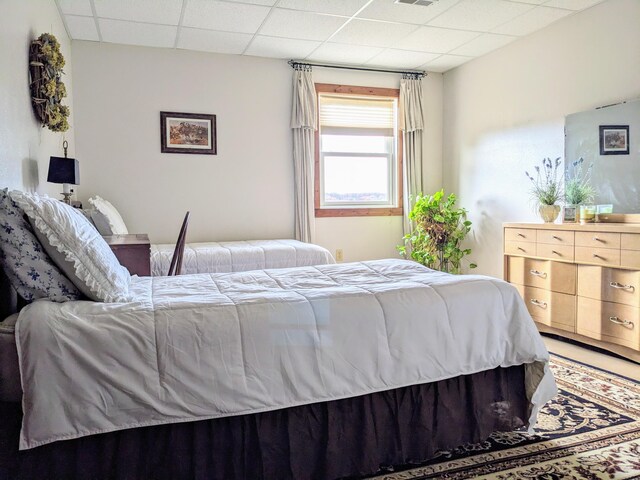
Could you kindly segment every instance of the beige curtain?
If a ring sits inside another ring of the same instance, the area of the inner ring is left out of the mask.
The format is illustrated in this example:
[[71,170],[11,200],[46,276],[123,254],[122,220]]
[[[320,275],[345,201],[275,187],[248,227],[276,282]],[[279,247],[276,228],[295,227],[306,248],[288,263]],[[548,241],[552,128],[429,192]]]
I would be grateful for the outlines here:
[[312,77],[311,67],[301,67],[294,69],[293,98],[291,125],[293,132],[293,156],[294,160],[295,196],[294,214],[295,218],[295,238],[305,242],[312,242],[314,235],[314,196],[313,192],[314,174],[314,132],[317,128],[317,104],[315,88]]
[[400,85],[400,109],[399,122],[403,135],[403,197],[404,216],[403,229],[405,234],[411,232],[411,223],[407,217],[413,205],[411,199],[415,198],[416,194],[423,192],[422,169],[422,143],[423,121],[423,94],[421,77],[410,75],[404,75]]

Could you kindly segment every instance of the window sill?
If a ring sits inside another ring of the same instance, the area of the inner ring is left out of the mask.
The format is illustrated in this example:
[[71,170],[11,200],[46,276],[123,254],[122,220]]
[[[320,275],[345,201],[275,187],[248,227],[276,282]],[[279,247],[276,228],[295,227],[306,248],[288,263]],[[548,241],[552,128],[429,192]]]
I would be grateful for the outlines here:
[[396,207],[394,208],[341,208],[325,209],[315,208],[315,218],[340,217],[378,216],[403,216],[403,207]]

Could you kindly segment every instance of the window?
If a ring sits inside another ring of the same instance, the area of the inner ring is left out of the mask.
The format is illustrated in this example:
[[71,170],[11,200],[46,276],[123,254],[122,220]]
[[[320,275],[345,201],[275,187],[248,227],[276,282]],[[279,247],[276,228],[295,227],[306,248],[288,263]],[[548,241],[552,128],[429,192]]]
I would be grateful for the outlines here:
[[315,217],[395,215],[402,215],[401,138],[398,133],[397,116],[399,91],[395,89],[356,87],[322,84],[316,84],[318,99],[319,125],[316,137],[315,194]]

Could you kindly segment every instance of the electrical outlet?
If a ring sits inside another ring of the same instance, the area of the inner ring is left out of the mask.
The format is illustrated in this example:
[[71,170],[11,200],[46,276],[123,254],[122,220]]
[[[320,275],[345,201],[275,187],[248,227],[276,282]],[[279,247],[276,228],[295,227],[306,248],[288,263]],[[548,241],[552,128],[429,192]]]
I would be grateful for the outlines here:
[[336,260],[337,262],[341,262],[344,260],[343,251],[342,249],[337,249],[336,252]]

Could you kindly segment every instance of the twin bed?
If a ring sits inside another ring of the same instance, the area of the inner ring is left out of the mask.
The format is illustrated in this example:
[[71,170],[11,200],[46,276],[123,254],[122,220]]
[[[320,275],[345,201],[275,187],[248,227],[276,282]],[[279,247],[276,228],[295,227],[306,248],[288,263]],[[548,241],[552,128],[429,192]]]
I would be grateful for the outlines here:
[[[401,259],[357,263],[162,277],[131,277],[126,297],[116,302],[79,300],[60,303],[41,298],[23,307],[16,320],[14,354],[3,345],[2,360],[18,357],[23,403],[5,423],[20,450],[12,472],[25,478],[216,478],[286,479],[337,478],[373,474],[382,467],[424,461],[440,450],[484,439],[493,431],[534,426],[539,409],[555,394],[555,384],[548,366],[548,353],[516,289],[503,281],[481,276],[450,276]],[[2,366],[2,386],[11,373]]]

